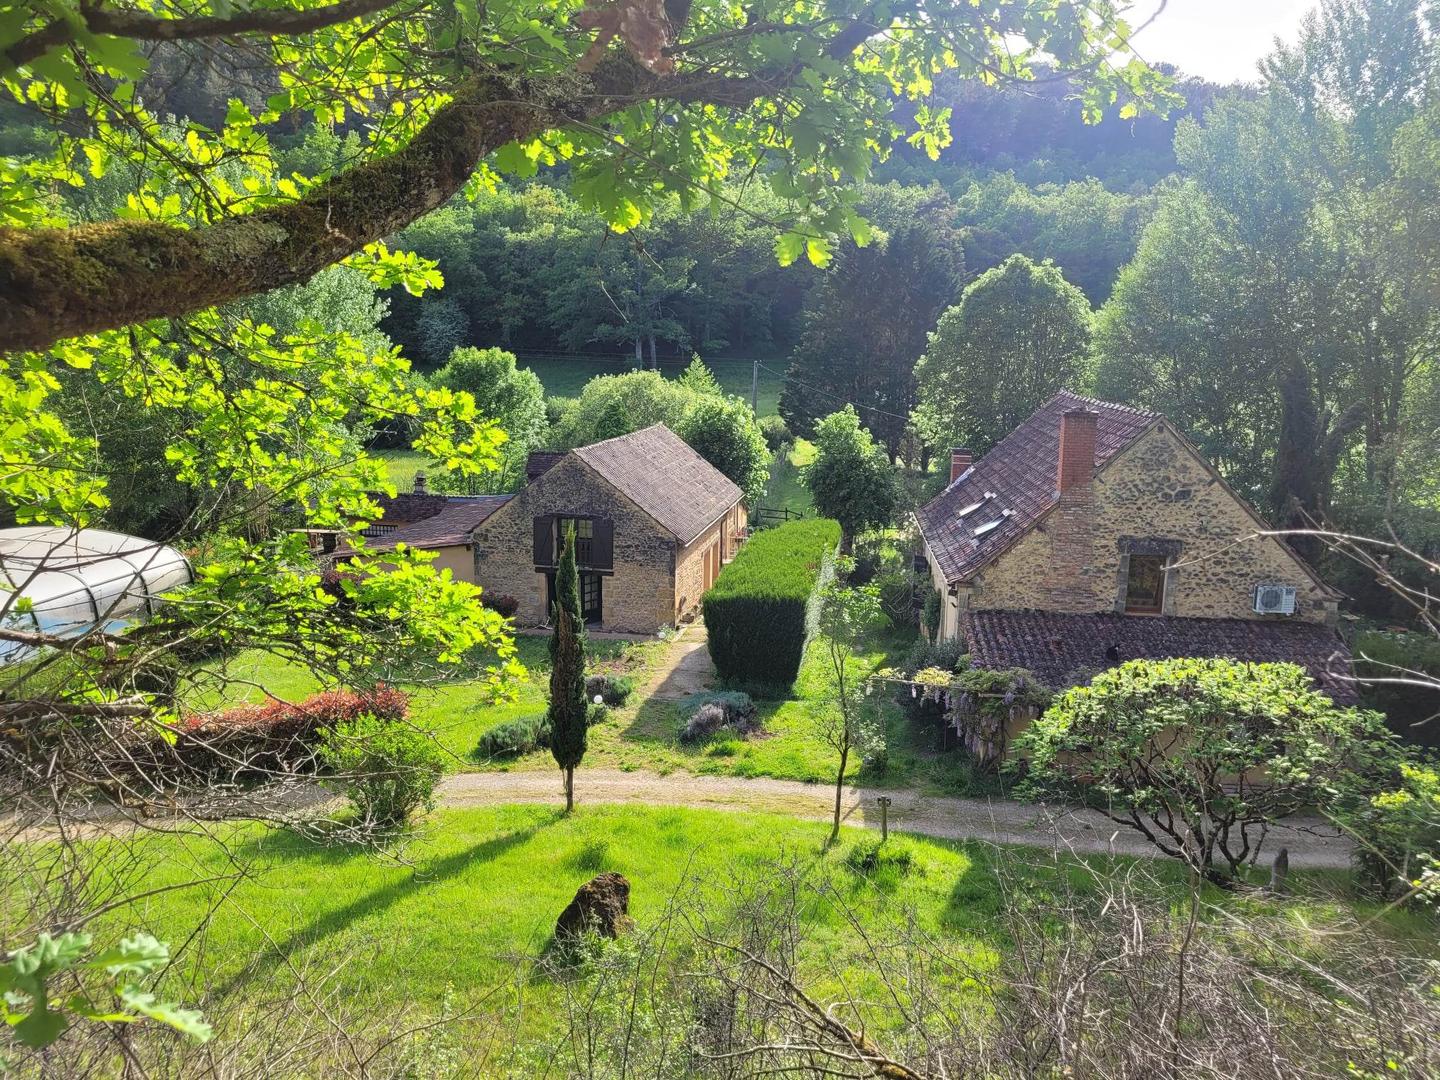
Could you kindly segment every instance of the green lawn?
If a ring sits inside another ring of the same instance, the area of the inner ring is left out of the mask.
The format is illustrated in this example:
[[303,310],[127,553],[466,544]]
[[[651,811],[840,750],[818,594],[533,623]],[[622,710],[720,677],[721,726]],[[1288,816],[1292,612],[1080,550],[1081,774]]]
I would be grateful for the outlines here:
[[[889,870],[867,880],[844,865],[853,845],[874,839],[848,827],[837,846],[825,849],[828,826],[779,816],[670,808],[581,806],[570,816],[548,807],[500,807],[437,812],[396,860],[256,826],[216,826],[210,835],[143,834],[128,841],[97,843],[89,849],[123,892],[150,894],[89,926],[99,937],[145,929],[178,946],[209,908],[215,912],[205,935],[188,943],[158,989],[195,1001],[194,985],[207,987],[205,1010],[220,1028],[218,1046],[225,1046],[230,1027],[257,1020],[280,1029],[288,1017],[262,1011],[303,973],[324,999],[351,1013],[378,1008],[383,1020],[413,1028],[441,1015],[457,1016],[435,1035],[465,1049],[463,1060],[473,1066],[489,1037],[515,1056],[491,1061],[484,1075],[529,1075],[545,1061],[573,980],[560,983],[530,967],[547,949],[555,918],[580,884],[602,869],[621,872],[631,881],[631,913],[643,934],[672,903],[721,919],[744,891],[775,883],[782,866],[816,887],[799,906],[802,932],[795,945],[799,977],[819,992],[877,990],[860,931],[879,936],[906,922],[984,970],[1010,946],[1001,923],[995,848],[900,835],[891,844],[911,851],[915,863],[909,875]],[[1008,864],[1011,880],[1036,904],[1063,889],[1089,890],[1094,884],[1075,859],[1046,866],[1046,855]],[[1293,883],[1304,898],[1284,901],[1296,920],[1296,944],[1323,947],[1325,916],[1351,903],[1318,894],[1334,883],[1299,873]],[[1429,952],[1434,920],[1357,905],[1378,918],[1373,932],[1403,936]],[[964,979],[953,984],[954,1001],[983,1006],[983,986]],[[1155,863],[1161,887],[1181,892],[1183,877],[1177,863]],[[405,1075],[440,1075],[455,1067],[426,1057]],[[1207,890],[1207,899],[1220,906],[1269,904]],[[214,881],[161,892],[211,876]]]
[[[813,733],[813,717],[825,707],[823,658],[819,646],[812,646],[789,698],[756,701],[763,729],[744,740],[723,733],[695,744],[680,743],[677,733],[686,718],[678,702],[645,699],[641,694],[590,731],[585,764],[620,769],[746,777],[767,777],[817,783],[833,783],[838,760],[834,752]],[[847,768],[847,780],[885,787],[914,787],[925,791],[950,794],[987,793],[997,790],[994,778],[972,774],[964,754],[937,752],[930,735],[913,727],[896,704],[876,697],[887,731],[888,763],[883,772],[866,769],[854,754]],[[869,670],[897,664],[913,643],[913,635],[880,633],[868,641],[862,660]],[[549,752],[541,750],[518,759],[469,765],[476,770],[546,770],[554,768]],[[490,727],[511,717],[509,712],[498,712]],[[484,727],[467,730],[467,737]]]
[[[498,705],[489,701],[478,682],[460,680],[438,686],[410,687],[412,720],[433,733],[450,756],[452,771],[473,768],[475,746],[481,734],[502,723],[519,718],[545,714],[548,672],[547,637],[517,634],[517,650],[529,676],[516,689],[516,700]],[[322,689],[306,671],[263,652],[245,652],[214,668],[227,685],[193,696],[189,706],[199,711],[266,700],[266,693],[287,700],[297,700]],[[642,685],[663,654],[664,644],[654,640],[641,641],[591,640],[592,670],[631,675]]]
[[816,451],[813,443],[803,439],[797,439],[792,447],[785,452],[777,455],[772,462],[769,482],[759,505],[771,509],[788,509],[793,513],[809,516],[815,513],[810,495],[801,478],[800,469],[814,460]]
[[[833,783],[837,761],[834,752],[813,734],[813,716],[826,707],[820,648],[812,646],[789,698],[757,701],[763,730],[743,740],[722,734],[695,744],[682,744],[676,735],[685,718],[677,702],[647,699],[641,691],[665,656],[666,643],[651,639],[634,642],[591,639],[592,670],[633,676],[638,690],[627,705],[614,711],[590,731],[585,764],[620,769],[786,779],[818,783]],[[541,749],[518,759],[488,761],[474,753],[479,737],[489,730],[517,718],[542,716],[546,708],[548,670],[547,637],[524,635],[515,639],[529,676],[516,689],[516,701],[500,704],[489,703],[477,682],[458,681],[437,687],[407,688],[412,695],[412,719],[435,735],[450,756],[452,771],[549,770],[555,766],[548,750]],[[868,770],[853,754],[846,775],[849,780],[885,787],[910,787],[946,794],[987,793],[995,790],[995,779],[972,774],[964,754],[936,752],[928,735],[910,724],[896,704],[876,698],[887,728],[888,764],[883,772]],[[231,659],[218,669],[227,681],[224,691],[192,695],[191,707],[200,710],[264,700],[265,694],[296,701],[320,688],[305,672],[263,653],[250,652]],[[913,635],[887,633],[873,635],[861,659],[868,669],[897,665],[913,642]]]

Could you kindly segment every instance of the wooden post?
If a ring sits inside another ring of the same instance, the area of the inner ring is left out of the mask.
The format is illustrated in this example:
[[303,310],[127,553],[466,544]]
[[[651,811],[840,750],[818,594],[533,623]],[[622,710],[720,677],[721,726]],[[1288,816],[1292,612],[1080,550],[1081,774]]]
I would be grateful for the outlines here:
[[877,798],[877,802],[880,808],[881,814],[882,838],[882,843],[888,839],[888,809],[892,801],[890,797],[881,795]]

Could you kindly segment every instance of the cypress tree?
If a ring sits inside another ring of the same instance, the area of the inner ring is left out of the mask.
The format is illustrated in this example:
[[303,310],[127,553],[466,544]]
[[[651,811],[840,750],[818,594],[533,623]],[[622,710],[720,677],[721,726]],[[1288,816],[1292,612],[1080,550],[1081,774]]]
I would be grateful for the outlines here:
[[549,645],[551,662],[549,718],[552,753],[563,773],[567,812],[573,809],[573,775],[586,750],[588,708],[585,696],[585,657],[586,649],[578,570],[575,551],[575,533],[572,525],[567,531],[561,557],[557,568],[553,617],[554,627]]

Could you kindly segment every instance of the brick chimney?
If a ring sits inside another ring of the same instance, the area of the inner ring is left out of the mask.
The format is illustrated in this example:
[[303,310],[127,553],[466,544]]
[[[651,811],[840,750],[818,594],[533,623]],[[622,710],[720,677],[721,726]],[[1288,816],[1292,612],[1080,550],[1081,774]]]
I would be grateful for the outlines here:
[[1050,552],[1042,577],[1047,594],[1046,606],[1051,610],[1074,613],[1090,613],[1102,606],[1097,600],[1094,522],[1094,484],[1097,413],[1081,407],[1066,410],[1060,418],[1057,481],[1059,500],[1047,524]]
[[423,495],[428,493],[426,474],[422,471],[417,471],[414,476],[412,493],[418,495]]
[[973,461],[973,452],[968,448],[952,448],[951,453],[950,482],[952,483],[962,475],[971,465]]
[[1097,413],[1083,407],[1065,410],[1060,419],[1057,486],[1062,497],[1073,489],[1083,485],[1088,486],[1092,478],[1095,466]]

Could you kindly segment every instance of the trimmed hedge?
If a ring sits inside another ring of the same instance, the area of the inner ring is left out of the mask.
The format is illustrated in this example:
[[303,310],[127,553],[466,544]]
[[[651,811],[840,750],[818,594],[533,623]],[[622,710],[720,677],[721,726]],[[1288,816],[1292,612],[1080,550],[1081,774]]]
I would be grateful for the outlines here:
[[789,687],[797,677],[807,637],[807,607],[823,571],[839,542],[839,524],[828,519],[807,519],[788,523],[754,534],[702,598],[710,655],[722,680],[747,684]]

